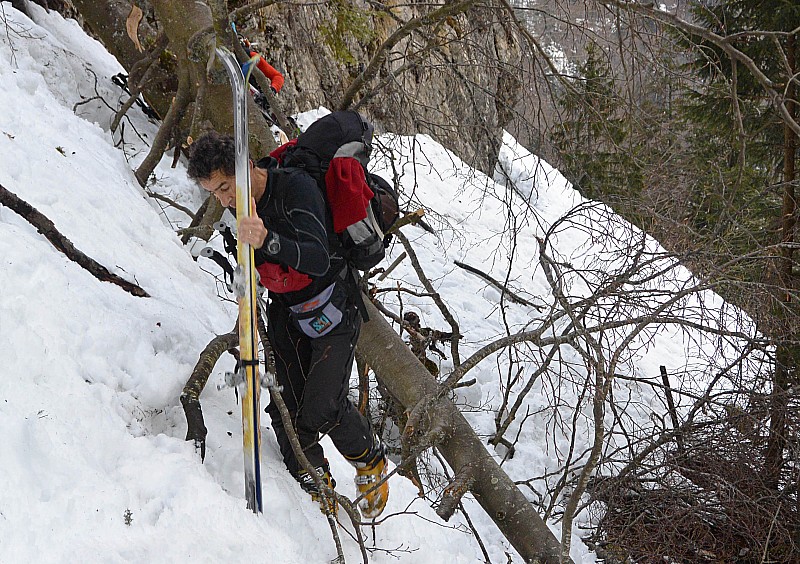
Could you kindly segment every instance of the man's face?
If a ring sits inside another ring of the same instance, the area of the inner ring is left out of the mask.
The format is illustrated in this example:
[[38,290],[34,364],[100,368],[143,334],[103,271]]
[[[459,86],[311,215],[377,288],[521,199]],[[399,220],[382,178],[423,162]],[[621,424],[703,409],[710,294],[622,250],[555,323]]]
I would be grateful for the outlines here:
[[219,169],[212,172],[209,178],[205,179],[200,179],[199,183],[206,191],[210,192],[217,198],[221,205],[227,208],[231,208],[235,207],[236,199],[236,180],[235,176],[227,176]]

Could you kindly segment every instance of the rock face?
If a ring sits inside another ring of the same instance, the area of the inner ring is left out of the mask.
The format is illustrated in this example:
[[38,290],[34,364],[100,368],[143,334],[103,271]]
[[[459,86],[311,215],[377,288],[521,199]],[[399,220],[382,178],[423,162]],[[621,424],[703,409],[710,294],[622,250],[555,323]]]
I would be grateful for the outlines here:
[[[506,14],[499,8],[472,8],[423,27],[393,45],[376,75],[364,85],[350,106],[371,118],[378,128],[400,134],[427,133],[446,146],[472,166],[490,174],[493,170],[503,129],[511,123],[523,89],[522,50]],[[257,45],[257,50],[285,76],[286,82],[278,98],[287,112],[294,113],[319,107],[338,108],[348,86],[364,70],[384,42],[405,23],[457,2],[413,2],[394,0],[384,2],[385,12],[366,0],[332,0],[314,4],[274,4],[236,19],[237,29]],[[185,0],[170,2],[166,0],[142,0],[141,5],[145,16],[138,29],[139,39],[149,46],[155,39],[155,28],[168,28],[172,56],[161,56],[158,65],[161,79],[145,87],[146,98],[162,115],[166,113],[175,89],[175,52],[185,48],[187,37],[173,37],[182,21],[163,22],[157,27],[154,6],[171,7],[174,13],[196,4]],[[146,53],[136,51],[124,27],[132,7],[126,0],[99,2],[92,0],[70,0],[86,24],[129,71]],[[228,9],[235,10],[249,4],[243,0],[228,0]],[[204,28],[208,23],[198,22],[186,28]]]
[[[468,163],[486,172],[493,170],[502,129],[512,118],[512,110],[521,90],[521,49],[514,33],[499,10],[472,8],[467,12],[449,17],[436,25],[423,28],[394,46],[377,76],[368,83],[355,99],[353,106],[374,121],[378,128],[402,134],[427,133],[452,150]],[[325,105],[329,109],[337,108],[347,87],[369,62],[382,44],[402,23],[430,12],[432,3],[404,3],[381,14],[363,2],[332,1],[311,6],[275,5],[262,9],[245,20],[236,22],[238,29],[248,37],[271,64],[283,72],[286,80],[280,99],[289,113]]]

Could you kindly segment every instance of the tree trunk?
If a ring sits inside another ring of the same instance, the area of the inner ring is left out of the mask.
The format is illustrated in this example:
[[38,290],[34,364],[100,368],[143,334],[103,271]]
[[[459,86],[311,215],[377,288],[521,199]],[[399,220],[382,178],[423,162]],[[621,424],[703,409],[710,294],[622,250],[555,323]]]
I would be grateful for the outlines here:
[[[169,51],[173,57],[160,57],[159,67],[152,80],[143,86],[143,95],[161,116],[166,116],[177,90],[177,72],[173,65],[188,68],[190,79],[190,98],[195,101],[201,85],[207,85],[201,108],[194,110],[200,116],[196,121],[204,129],[212,128],[222,133],[233,133],[232,98],[227,76],[220,68],[219,76],[223,78],[217,83],[207,84],[205,53],[202,62],[190,62],[187,47],[190,39],[199,31],[212,28],[211,12],[206,4],[189,0],[151,0],[151,4],[160,25],[169,39]],[[94,0],[76,0],[74,4],[88,26],[128,72],[146,53],[140,52],[128,34],[126,23],[132,4],[126,1],[116,0],[101,3]],[[265,155],[277,145],[264,119],[251,99],[248,111],[251,154],[257,158]],[[156,35],[155,31],[143,19],[138,28],[138,38],[145,50],[155,41]],[[192,112],[188,112],[180,129],[189,132]],[[219,44],[226,44],[228,37],[218,37]]]
[[[770,487],[778,490],[783,462],[783,454],[787,441],[786,417],[788,406],[788,397],[796,355],[795,346],[780,344],[776,348],[776,359],[772,393],[770,401],[770,423],[769,438],[765,456],[765,479]],[[791,308],[793,281],[793,249],[797,204],[794,184],[796,175],[795,167],[797,136],[789,126],[784,125],[784,188],[781,215],[781,240],[782,244],[777,272],[779,287],[782,294],[779,299],[781,303],[776,306],[776,317],[780,320],[786,320],[787,310]],[[786,52],[788,65],[793,75],[797,72],[794,36],[790,35],[787,40]],[[789,81],[786,90],[786,106],[792,120],[796,115],[796,104],[794,100],[796,89],[793,81]],[[787,340],[791,337],[788,323],[783,323],[780,337]]]
[[[457,480],[464,482],[463,477],[470,475],[469,490],[512,545],[527,562],[534,563],[570,562],[568,556],[561,560],[560,544],[523,494],[490,454],[464,417],[449,399],[443,398],[431,412],[432,424],[446,427],[450,433],[436,446],[451,467]],[[373,369],[380,382],[410,411],[422,400],[436,393],[438,387],[437,383],[370,301],[364,297],[371,321],[364,324],[358,345],[359,351]]]
[[[231,134],[233,130],[232,96],[227,77],[218,63],[220,82],[207,83],[206,70],[206,57],[196,63],[189,61],[188,43],[196,33],[212,27],[212,14],[207,5],[191,0],[151,0],[154,10],[170,41],[170,49],[176,55],[179,65],[188,65],[191,78],[191,97],[196,100],[198,90],[204,82],[206,86],[200,109],[195,109],[201,119],[194,118],[194,123],[203,123],[220,132]],[[264,156],[277,146],[264,119],[250,96],[248,103],[248,130],[250,135],[249,146],[253,157],[258,158]],[[216,44],[227,45],[228,37],[216,36]],[[188,125],[183,128],[188,131]]]

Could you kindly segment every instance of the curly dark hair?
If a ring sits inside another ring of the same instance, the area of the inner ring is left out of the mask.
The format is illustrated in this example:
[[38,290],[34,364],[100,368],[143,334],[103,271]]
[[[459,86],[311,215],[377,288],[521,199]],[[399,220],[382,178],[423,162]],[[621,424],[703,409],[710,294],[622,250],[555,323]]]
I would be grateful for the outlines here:
[[215,170],[220,170],[227,176],[235,176],[235,143],[233,137],[228,135],[222,135],[215,131],[209,131],[191,144],[191,154],[188,165],[188,176],[194,180],[208,179]]

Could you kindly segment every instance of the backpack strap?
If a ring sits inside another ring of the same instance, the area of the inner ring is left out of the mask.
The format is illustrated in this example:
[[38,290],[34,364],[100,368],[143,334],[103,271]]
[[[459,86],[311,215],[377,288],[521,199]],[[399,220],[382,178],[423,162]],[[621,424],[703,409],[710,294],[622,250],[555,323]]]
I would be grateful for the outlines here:
[[358,271],[347,263],[339,274],[339,276],[354,299],[357,308],[364,322],[369,321],[369,317],[361,288],[361,284],[362,280]]

